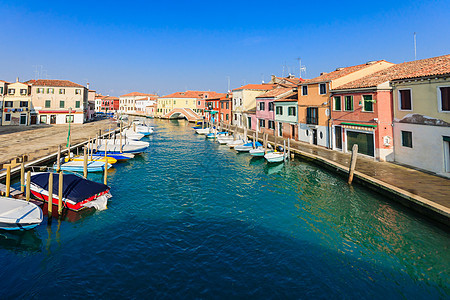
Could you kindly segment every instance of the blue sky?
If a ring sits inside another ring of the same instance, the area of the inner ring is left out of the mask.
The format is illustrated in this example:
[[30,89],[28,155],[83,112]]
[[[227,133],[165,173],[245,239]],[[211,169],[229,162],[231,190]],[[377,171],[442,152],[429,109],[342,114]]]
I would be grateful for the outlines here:
[[0,1],[0,26],[4,35],[0,47],[0,79],[14,81],[17,76],[23,81],[35,78],[37,69],[41,78],[66,79],[82,84],[90,82],[91,88],[103,93],[117,96],[131,91],[156,92],[161,95],[184,90],[212,90],[225,93],[230,77],[230,87],[235,88],[246,83],[256,83],[269,80],[271,73],[279,76],[290,71],[298,76],[298,56],[306,67],[306,78],[313,78],[324,72],[373,60],[383,59],[396,63],[414,60],[413,32],[417,32],[417,59],[450,54],[450,1],[314,1],[310,3],[299,1],[170,1],[60,1]]

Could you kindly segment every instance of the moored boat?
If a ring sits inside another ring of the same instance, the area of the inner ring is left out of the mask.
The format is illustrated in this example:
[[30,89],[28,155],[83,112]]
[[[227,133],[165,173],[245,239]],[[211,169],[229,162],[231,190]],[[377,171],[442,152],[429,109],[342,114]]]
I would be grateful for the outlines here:
[[283,162],[286,158],[287,157],[287,153],[283,152],[271,152],[265,154],[264,157],[269,163],[276,163]]
[[253,156],[260,157],[263,157],[265,153],[265,151],[263,147],[257,147],[259,148],[252,149],[248,152]]
[[[81,172],[85,171],[84,170],[84,161],[72,161],[65,163],[61,164],[60,169],[64,171]],[[104,171],[105,166],[105,164],[107,169],[111,168],[112,166],[113,165],[100,161],[88,161],[87,164],[87,170],[89,173],[94,172],[99,172]],[[56,165],[53,167],[56,168]]]
[[[131,153],[111,153],[107,152],[107,157],[113,158],[120,162],[126,161],[132,158],[134,158],[135,155]],[[93,154],[93,157],[104,157],[104,152],[97,152]]]
[[[90,207],[94,203],[89,203],[96,201],[103,203],[111,196],[109,192],[110,188],[106,185],[86,179],[81,176],[74,174],[63,174],[63,183],[62,202],[64,206],[71,210],[78,211],[86,207]],[[48,202],[49,193],[48,188],[48,181],[51,173],[53,177],[53,199],[52,201],[53,205],[58,205],[59,199],[59,173],[42,172],[37,173],[32,173],[31,177],[30,188],[32,194],[39,199]]]
[[[233,148],[239,152],[248,152],[253,149],[253,142],[252,142],[241,145],[238,145]],[[255,147],[262,147],[262,144],[259,142],[255,142]]]
[[40,207],[35,204],[31,202],[22,200],[5,197],[0,197],[0,229],[7,230],[28,230],[33,228],[37,226],[42,222],[43,218],[43,213]]
[[214,133],[210,133],[206,135],[206,137],[211,139],[212,138],[223,137],[228,136],[228,132],[212,132]]
[[[105,160],[105,156],[96,156],[92,155],[92,159],[90,155],[88,155],[87,158],[88,162],[91,161],[99,161],[103,162],[107,161],[109,164],[113,164],[117,163],[117,159],[109,156],[108,157],[107,155]],[[84,156],[79,156],[71,156],[70,159],[67,157],[66,156],[64,162],[75,161],[84,161]]]

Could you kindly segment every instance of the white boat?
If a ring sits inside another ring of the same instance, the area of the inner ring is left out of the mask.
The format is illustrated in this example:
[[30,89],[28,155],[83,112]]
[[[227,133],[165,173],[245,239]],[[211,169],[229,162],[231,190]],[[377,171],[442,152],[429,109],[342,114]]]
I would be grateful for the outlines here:
[[246,143],[245,141],[241,139],[236,139],[238,140],[233,140],[227,143],[227,145],[231,148],[233,148],[238,145],[242,145]]
[[214,138],[223,137],[228,136],[228,132],[214,132],[207,134],[206,137],[211,139]]
[[[69,162],[61,164],[60,169],[64,171],[81,172],[85,171],[84,170],[84,161],[69,161]],[[89,173],[94,172],[99,172],[104,171],[105,166],[105,162],[103,161],[88,161],[87,164],[87,170]],[[112,165],[108,163],[107,165],[107,169],[111,168]],[[56,163],[54,166],[55,170],[56,168]]]
[[[123,131],[122,136],[123,140],[125,138],[131,140],[137,141],[142,139],[144,136],[144,134],[141,134],[129,129],[127,129]],[[116,138],[117,140],[117,137]]]
[[209,134],[210,132],[210,128],[198,128],[200,129],[195,129],[196,133],[200,135],[202,135]]
[[152,134],[154,131],[154,127],[152,127],[145,125],[139,125],[137,126],[136,127],[136,132],[145,136]]
[[217,142],[222,145],[227,144],[229,142],[234,141],[234,137],[232,136],[220,136],[217,138]]
[[[253,142],[250,142],[242,145],[238,145],[234,147],[235,150],[239,152],[248,152],[253,149]],[[255,145],[258,149],[258,147],[262,147],[262,144],[258,142],[256,142]]]
[[31,229],[35,227],[41,223],[43,219],[43,215],[42,211],[40,207],[33,203],[22,200],[4,197],[0,197],[0,229],[7,230],[26,230]]
[[281,152],[273,152],[269,153],[266,153],[264,156],[265,159],[270,163],[276,163],[283,162],[287,156],[287,153]]
[[[122,152],[125,153],[133,153],[135,154],[144,152],[149,146],[149,143],[147,142],[127,140],[126,143],[123,139],[122,142]],[[120,153],[121,151],[120,139],[115,139],[117,140],[107,140],[107,147],[105,147],[105,140],[99,140],[100,144],[97,149],[97,151],[102,152],[106,151],[108,153]]]
[[263,147],[258,147],[254,149],[252,149],[248,152],[253,156],[263,157],[265,153],[265,151]]

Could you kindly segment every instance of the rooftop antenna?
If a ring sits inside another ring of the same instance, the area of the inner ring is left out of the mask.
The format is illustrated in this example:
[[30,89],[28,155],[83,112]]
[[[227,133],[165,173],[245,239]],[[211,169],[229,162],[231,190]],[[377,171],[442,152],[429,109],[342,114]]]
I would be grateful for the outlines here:
[[302,77],[301,73],[304,72],[306,77],[306,66],[302,66],[301,62],[301,58],[299,56],[297,59],[299,62],[299,78],[303,78]]
[[264,75],[265,74],[261,73],[261,82],[264,83]]
[[229,94],[230,92],[230,76],[227,76],[228,89],[227,90]]
[[414,32],[414,50],[415,60],[417,60],[416,44],[416,32]]

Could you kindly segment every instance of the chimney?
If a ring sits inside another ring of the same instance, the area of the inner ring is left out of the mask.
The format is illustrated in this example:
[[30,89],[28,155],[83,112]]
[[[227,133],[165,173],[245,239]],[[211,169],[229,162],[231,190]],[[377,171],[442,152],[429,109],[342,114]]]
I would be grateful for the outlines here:
[[86,86],[89,91],[90,86],[89,81],[86,85]]
[[321,75],[320,76],[327,74],[327,72],[323,72],[319,74]]
[[275,83],[275,78],[277,77],[275,75],[271,75],[271,83]]
[[19,82],[19,77],[16,77],[16,82]]

